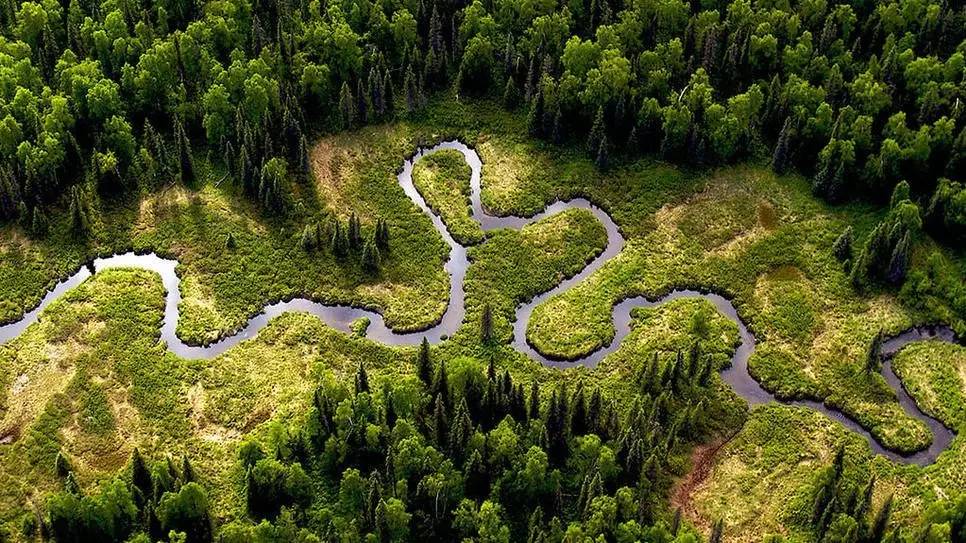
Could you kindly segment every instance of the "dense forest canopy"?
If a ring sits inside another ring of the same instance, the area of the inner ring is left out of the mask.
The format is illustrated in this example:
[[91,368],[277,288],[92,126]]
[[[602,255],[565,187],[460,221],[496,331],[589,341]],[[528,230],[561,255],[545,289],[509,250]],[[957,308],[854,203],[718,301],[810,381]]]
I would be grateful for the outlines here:
[[0,219],[17,220],[41,236],[53,203],[71,212],[81,232],[91,184],[107,195],[197,177],[194,155],[205,154],[272,212],[284,207],[286,179],[305,172],[307,132],[342,129],[417,111],[433,91],[455,83],[463,93],[501,95],[507,106],[528,108],[532,134],[553,141],[583,144],[603,169],[611,156],[647,152],[691,164],[714,164],[756,154],[770,156],[777,172],[796,165],[813,177],[814,192],[832,201],[861,197],[884,201],[902,179],[925,210],[927,226],[939,237],[961,244],[966,236],[964,92],[966,13],[954,3],[918,0],[887,2],[649,0],[634,2],[608,0],[453,2],[288,1],[133,2],[128,0],[10,1],[2,9],[0,124],[2,155]]

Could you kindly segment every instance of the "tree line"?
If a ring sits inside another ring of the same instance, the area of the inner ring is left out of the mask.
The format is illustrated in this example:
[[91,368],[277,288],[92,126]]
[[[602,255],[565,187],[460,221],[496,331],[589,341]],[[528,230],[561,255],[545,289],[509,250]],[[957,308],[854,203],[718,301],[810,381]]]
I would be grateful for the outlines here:
[[[314,0],[219,0],[152,3],[129,0],[9,0],[0,11],[0,220],[19,220],[31,233],[44,234],[53,202],[81,216],[94,188],[107,195],[174,182],[195,183],[200,175],[194,156],[202,152],[271,214],[284,210],[288,183],[307,172],[306,133],[320,129],[332,131],[417,112],[433,91],[454,84],[461,92],[502,96],[508,107],[526,107],[532,134],[554,142],[579,142],[602,169],[615,157],[652,152],[671,160],[702,164],[734,161],[767,149],[777,172],[793,166],[812,176],[815,192],[831,200],[888,194],[905,179],[915,200],[930,211],[927,226],[939,237],[960,244],[966,235],[966,196],[962,180],[966,142],[963,120],[966,13],[961,5],[940,0],[761,3],[736,1],[508,0],[374,2],[367,0],[327,4]],[[70,221],[82,235],[89,221]]]

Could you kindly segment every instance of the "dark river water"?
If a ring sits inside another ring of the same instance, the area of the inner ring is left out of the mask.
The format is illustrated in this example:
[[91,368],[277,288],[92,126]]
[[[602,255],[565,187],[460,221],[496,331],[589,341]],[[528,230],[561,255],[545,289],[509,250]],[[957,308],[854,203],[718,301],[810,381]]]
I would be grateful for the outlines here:
[[[412,182],[412,166],[422,158],[443,149],[460,151],[471,168],[471,198],[472,216],[486,230],[501,228],[519,228],[567,209],[576,208],[588,210],[605,226],[608,246],[577,274],[516,308],[513,347],[547,366],[568,367],[578,364],[592,367],[615,350],[630,331],[631,310],[636,307],[648,307],[683,298],[700,298],[708,301],[738,326],[741,342],[732,357],[731,365],[721,372],[723,380],[752,406],[779,400],[759,384],[748,372],[748,362],[755,349],[756,340],[730,300],[718,294],[691,290],[675,290],[657,300],[635,297],[618,302],[612,310],[616,334],[611,343],[581,359],[564,361],[550,359],[535,350],[526,340],[526,328],[534,308],[552,296],[567,290],[593,273],[623,249],[625,241],[618,227],[607,213],[583,198],[555,202],[533,217],[495,216],[486,213],[481,202],[481,159],[475,151],[459,141],[447,141],[427,149],[420,149],[404,163],[396,178],[405,193],[429,218],[450,249],[445,269],[451,277],[449,304],[440,321],[430,328],[419,332],[397,333],[386,326],[380,313],[344,305],[324,305],[301,297],[268,305],[234,334],[209,345],[188,345],[176,335],[181,297],[176,261],[149,254],[124,253],[94,260],[60,283],[45,295],[41,303],[20,320],[0,327],[0,345],[18,336],[30,325],[37,321],[42,310],[53,301],[97,272],[108,268],[143,268],[160,274],[166,291],[165,312],[160,337],[172,352],[183,358],[214,358],[244,340],[252,338],[274,318],[286,312],[311,313],[332,327],[349,333],[352,321],[364,317],[371,319],[365,337],[390,345],[414,345],[426,338],[435,344],[458,330],[465,317],[464,277],[469,264],[465,247],[456,242],[439,216],[431,210]],[[784,403],[808,407],[826,415],[866,438],[874,452],[898,462],[924,465],[933,462],[950,443],[955,434],[940,422],[922,412],[901,384],[891,367],[891,357],[909,342],[924,340],[957,341],[950,328],[939,326],[913,328],[886,340],[883,346],[883,376],[895,392],[902,407],[909,415],[923,421],[931,430],[933,437],[930,447],[911,455],[902,455],[882,447],[867,430],[841,412],[820,402],[799,400]]]

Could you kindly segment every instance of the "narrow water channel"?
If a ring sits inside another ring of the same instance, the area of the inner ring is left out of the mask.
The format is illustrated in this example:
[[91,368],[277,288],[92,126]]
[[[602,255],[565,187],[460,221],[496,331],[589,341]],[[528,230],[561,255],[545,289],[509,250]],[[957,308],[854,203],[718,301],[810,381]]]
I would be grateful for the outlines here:
[[[445,268],[450,277],[450,300],[444,315],[436,325],[420,332],[398,333],[388,328],[379,312],[343,305],[325,305],[301,297],[268,305],[234,334],[209,345],[187,345],[176,334],[181,297],[179,277],[176,272],[177,261],[150,254],[124,253],[94,260],[60,283],[45,295],[40,304],[20,320],[0,327],[0,345],[17,337],[31,324],[38,320],[43,309],[66,292],[101,270],[113,268],[143,268],[160,274],[166,291],[165,311],[160,338],[174,354],[184,358],[213,358],[241,342],[253,337],[274,318],[286,312],[304,312],[314,315],[335,329],[349,333],[352,321],[365,317],[371,320],[365,337],[390,345],[410,345],[420,343],[424,337],[434,343],[456,332],[465,317],[464,278],[469,265],[466,248],[455,241],[440,217],[433,212],[413,184],[412,168],[422,158],[444,149],[460,151],[471,169],[471,205],[473,218],[480,223],[484,231],[500,228],[520,228],[567,209],[579,208],[588,210],[605,226],[608,242],[603,252],[577,274],[531,300],[517,307],[512,344],[517,350],[546,365],[564,367],[580,364],[592,367],[615,350],[630,331],[631,310],[636,307],[648,307],[683,298],[699,298],[707,300],[738,326],[741,343],[733,354],[730,366],[721,372],[723,380],[752,406],[779,400],[759,384],[748,372],[748,362],[755,349],[756,340],[729,299],[717,294],[681,289],[654,300],[641,297],[628,298],[615,305],[612,314],[616,333],[610,344],[578,360],[563,361],[550,359],[535,350],[526,340],[526,328],[534,308],[549,298],[569,289],[593,273],[622,250],[625,241],[617,225],[606,212],[584,199],[554,202],[532,217],[494,216],[487,213],[481,202],[481,159],[475,151],[459,141],[447,141],[430,148],[419,150],[403,164],[396,178],[405,193],[429,218],[451,250]],[[903,387],[891,367],[891,358],[907,343],[923,340],[957,341],[950,328],[941,326],[913,328],[883,342],[883,376],[896,394],[903,409],[911,416],[923,421],[931,430],[933,437],[930,447],[911,455],[902,455],[882,447],[865,428],[841,412],[820,402],[800,400],[785,403],[807,407],[823,413],[864,437],[874,452],[898,462],[922,465],[932,463],[953,439],[954,433],[937,420],[923,413]]]

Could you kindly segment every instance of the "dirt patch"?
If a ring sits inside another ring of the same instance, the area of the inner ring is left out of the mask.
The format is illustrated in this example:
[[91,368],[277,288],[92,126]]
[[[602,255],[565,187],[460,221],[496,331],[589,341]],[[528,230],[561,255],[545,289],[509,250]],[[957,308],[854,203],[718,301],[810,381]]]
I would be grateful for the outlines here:
[[670,502],[672,509],[680,509],[684,516],[697,526],[705,529],[710,528],[711,522],[701,517],[694,505],[693,500],[694,493],[703,486],[709,475],[718,452],[738,434],[736,432],[729,436],[721,436],[714,439],[710,442],[696,447],[690,458],[691,470],[674,485],[671,492]]
[[309,157],[311,169],[314,174],[318,191],[324,201],[332,207],[337,209],[343,204],[342,199],[343,190],[342,186],[343,180],[341,166],[344,159],[344,153],[336,148],[330,139],[322,139],[311,149]]
[[774,230],[778,225],[778,217],[775,209],[771,202],[763,201],[758,203],[757,212],[758,224],[766,230]]

